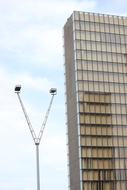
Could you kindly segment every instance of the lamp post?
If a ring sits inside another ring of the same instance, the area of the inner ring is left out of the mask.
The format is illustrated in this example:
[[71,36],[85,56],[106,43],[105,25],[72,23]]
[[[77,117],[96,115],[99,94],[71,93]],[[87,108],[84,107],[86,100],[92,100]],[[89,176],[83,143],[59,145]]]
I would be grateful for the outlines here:
[[50,101],[49,106],[46,113],[45,117],[39,132],[38,137],[36,134],[33,128],[29,118],[27,114],[26,110],[21,99],[20,95],[21,89],[21,85],[16,85],[15,88],[15,92],[17,95],[21,106],[26,120],[30,131],[35,145],[36,147],[36,160],[37,176],[37,190],[40,190],[40,179],[39,164],[39,147],[42,136],[45,128],[46,124],[49,114],[53,101],[54,97],[54,95],[58,94],[57,93],[57,89],[55,88],[51,88],[50,91],[49,91],[52,96]]

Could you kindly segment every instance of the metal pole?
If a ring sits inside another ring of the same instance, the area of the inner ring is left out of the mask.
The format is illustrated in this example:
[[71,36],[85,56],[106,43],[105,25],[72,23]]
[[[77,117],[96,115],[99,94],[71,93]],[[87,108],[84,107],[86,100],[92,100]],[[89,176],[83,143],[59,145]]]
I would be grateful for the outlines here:
[[34,144],[36,145],[36,160],[37,174],[37,190],[40,190],[40,178],[39,165],[39,143]]
[[48,110],[47,111],[45,116],[44,121],[41,128],[39,134],[37,139],[37,137],[34,130],[33,129],[32,125],[26,111],[22,101],[19,94],[21,90],[21,85],[16,85],[15,88],[15,92],[16,92],[20,103],[26,119],[28,125],[33,139],[36,147],[36,159],[37,175],[37,190],[40,190],[40,180],[39,165],[39,146],[43,133],[48,117],[51,107],[53,100],[55,94],[56,96],[57,90],[56,88],[52,88],[51,87],[50,92],[52,96],[49,106]]

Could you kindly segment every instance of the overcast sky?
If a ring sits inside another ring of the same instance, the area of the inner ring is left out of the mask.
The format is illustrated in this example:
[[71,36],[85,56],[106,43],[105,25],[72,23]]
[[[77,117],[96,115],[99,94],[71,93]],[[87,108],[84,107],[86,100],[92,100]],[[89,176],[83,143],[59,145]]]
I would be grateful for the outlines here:
[[35,146],[33,142],[26,122],[16,95],[14,91],[15,84],[22,84],[22,89],[21,96],[31,121],[36,132],[39,130],[42,123],[51,97],[48,90],[52,87],[56,87],[58,89],[58,93],[54,100],[52,108],[46,127],[40,146],[40,167],[41,189],[46,190],[68,190],[67,152],[65,105],[64,70],[63,31],[63,27],[68,17],[72,14],[73,10],[79,10],[89,12],[93,12],[106,13],[127,16],[127,0],[42,0],[0,0],[0,190],[36,190],[36,167]]

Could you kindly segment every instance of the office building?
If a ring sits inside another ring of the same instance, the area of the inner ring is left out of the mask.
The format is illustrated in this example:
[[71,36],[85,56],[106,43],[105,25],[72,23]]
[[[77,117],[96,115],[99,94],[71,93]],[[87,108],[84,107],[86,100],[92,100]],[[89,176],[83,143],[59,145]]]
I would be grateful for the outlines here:
[[65,75],[67,114],[68,144],[69,172],[69,183],[70,190],[127,190],[127,17],[107,15],[105,14],[90,13],[75,11],[68,19],[64,27],[64,39],[65,61]]

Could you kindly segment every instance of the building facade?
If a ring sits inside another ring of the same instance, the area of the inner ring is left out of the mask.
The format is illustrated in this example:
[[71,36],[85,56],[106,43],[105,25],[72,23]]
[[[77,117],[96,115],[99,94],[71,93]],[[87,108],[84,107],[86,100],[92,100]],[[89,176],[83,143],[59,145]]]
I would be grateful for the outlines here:
[[75,11],[67,21],[64,27],[64,39],[65,61],[65,75],[67,115],[68,145],[69,171],[70,190],[127,190],[127,17],[115,16],[102,14],[81,12]]

